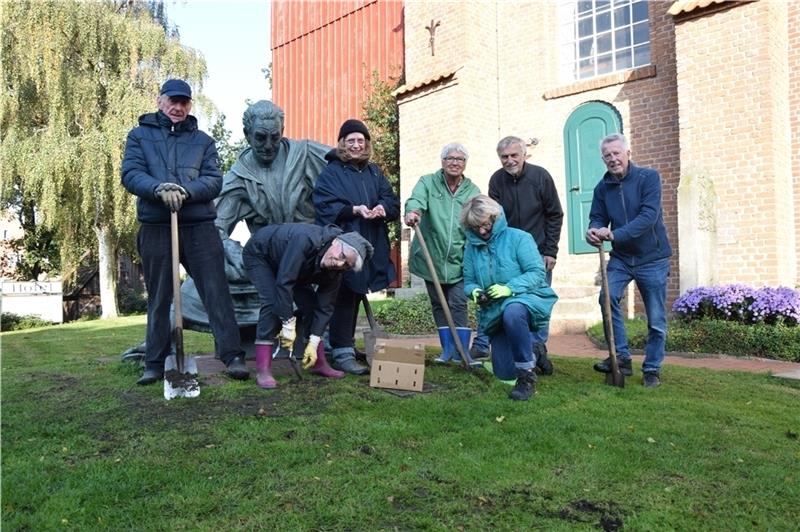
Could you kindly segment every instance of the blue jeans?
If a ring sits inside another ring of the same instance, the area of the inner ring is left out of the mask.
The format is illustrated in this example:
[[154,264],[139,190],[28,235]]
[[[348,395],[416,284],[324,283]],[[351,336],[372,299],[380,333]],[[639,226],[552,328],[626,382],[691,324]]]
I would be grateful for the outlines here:
[[515,378],[517,369],[524,369],[529,370],[534,368],[536,362],[531,343],[531,332],[529,327],[530,315],[528,308],[520,303],[513,303],[508,305],[503,312],[502,321],[502,326],[491,339],[493,372],[500,379],[507,380]]
[[[630,266],[612,256],[607,264],[607,272],[611,304],[612,324],[617,355],[623,360],[631,357],[621,309],[620,302],[630,281],[635,281],[644,303],[648,328],[648,335],[645,347],[645,356],[642,368],[643,373],[659,373],[664,358],[667,328],[666,305],[666,287],[669,274],[669,258],[660,259],[642,265]],[[604,313],[604,294],[601,289],[599,302]]]
[[[233,305],[224,268],[224,253],[218,232],[214,224],[212,222],[179,226],[179,238],[180,260],[187,272],[194,280],[200,297],[207,311],[220,359],[227,365],[235,357],[240,356],[243,360],[245,355],[241,347],[239,328],[236,322]],[[170,225],[140,225],[137,240],[137,247],[141,258],[146,287],[148,292],[147,329],[145,363],[147,369],[163,370],[164,362],[170,351],[171,334],[170,306],[173,299]]]
[[[531,336],[533,344],[540,343],[545,344],[549,337],[549,320],[548,323],[536,331],[532,331]],[[552,270],[546,272],[546,281],[548,286],[552,286]]]
[[[488,336],[484,334],[479,325],[478,327],[473,341],[472,346],[482,352],[489,352],[489,340]],[[532,344],[541,343],[546,343],[549,337],[549,321],[548,324],[535,331],[531,331],[531,338]],[[548,286],[552,286],[552,271],[546,271],[546,281]]]

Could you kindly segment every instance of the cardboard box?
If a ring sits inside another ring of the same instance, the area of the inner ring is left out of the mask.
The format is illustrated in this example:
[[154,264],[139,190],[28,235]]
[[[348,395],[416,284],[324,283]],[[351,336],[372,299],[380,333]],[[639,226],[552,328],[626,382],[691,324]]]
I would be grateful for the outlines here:
[[425,364],[425,358],[424,345],[420,343],[412,348],[404,347],[387,347],[386,342],[378,342],[371,366],[370,383],[371,387],[423,392]]

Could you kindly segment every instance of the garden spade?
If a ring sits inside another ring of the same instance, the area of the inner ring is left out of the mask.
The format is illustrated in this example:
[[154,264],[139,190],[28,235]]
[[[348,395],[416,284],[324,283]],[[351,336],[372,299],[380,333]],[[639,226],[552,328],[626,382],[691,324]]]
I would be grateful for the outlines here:
[[602,242],[599,247],[600,265],[603,292],[604,296],[603,303],[603,320],[605,328],[611,366],[611,372],[606,374],[606,384],[624,388],[624,376],[620,371],[616,354],[614,335],[611,320],[611,303],[607,275],[605,254]]
[[441,305],[457,350],[461,357],[462,365],[468,370],[481,366],[481,363],[476,363],[470,356],[468,351],[463,345],[457,331],[446,299],[439,280],[431,257],[418,223],[413,226],[432,279]]
[[174,327],[172,333],[174,345],[174,354],[170,354],[165,361],[164,386],[164,397],[168,400],[177,397],[197,397],[200,393],[199,384],[197,378],[198,371],[195,359],[191,357],[185,358],[184,353],[179,267],[180,261],[179,251],[178,220],[177,212],[171,212],[171,244],[174,318]]
[[362,303],[369,325],[369,330],[364,332],[364,348],[368,365],[371,366],[376,350],[377,338],[388,338],[388,334],[386,332],[375,320],[370,303],[366,295],[362,295]]

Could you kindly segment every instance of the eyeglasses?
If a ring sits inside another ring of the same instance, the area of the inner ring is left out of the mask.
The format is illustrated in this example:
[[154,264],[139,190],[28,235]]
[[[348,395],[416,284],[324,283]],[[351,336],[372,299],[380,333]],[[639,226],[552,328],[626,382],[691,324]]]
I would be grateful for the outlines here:
[[494,220],[490,219],[477,227],[478,230],[491,231],[493,227]]
[[360,145],[365,145],[366,141],[365,139],[349,139],[344,142],[348,146],[352,146],[357,144]]
[[444,160],[448,163],[456,163],[463,164],[466,162],[466,158],[462,157],[453,157],[449,156],[444,158]]

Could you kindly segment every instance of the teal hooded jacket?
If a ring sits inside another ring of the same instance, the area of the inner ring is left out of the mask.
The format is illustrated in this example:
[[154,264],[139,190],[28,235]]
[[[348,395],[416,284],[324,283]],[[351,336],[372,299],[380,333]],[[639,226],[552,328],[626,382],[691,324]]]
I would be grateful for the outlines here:
[[510,303],[520,303],[526,306],[530,313],[530,329],[536,330],[549,323],[552,309],[558,298],[554,291],[547,284],[545,278],[545,267],[532,236],[527,232],[508,226],[505,216],[502,212],[493,225],[491,237],[485,241],[471,229],[466,229],[467,244],[465,249],[463,267],[465,292],[469,298],[477,287],[484,291],[494,284],[506,285],[511,289],[512,295],[502,299],[492,299],[489,305],[479,310],[477,317],[480,327],[489,336],[494,336],[502,325],[502,313]]

